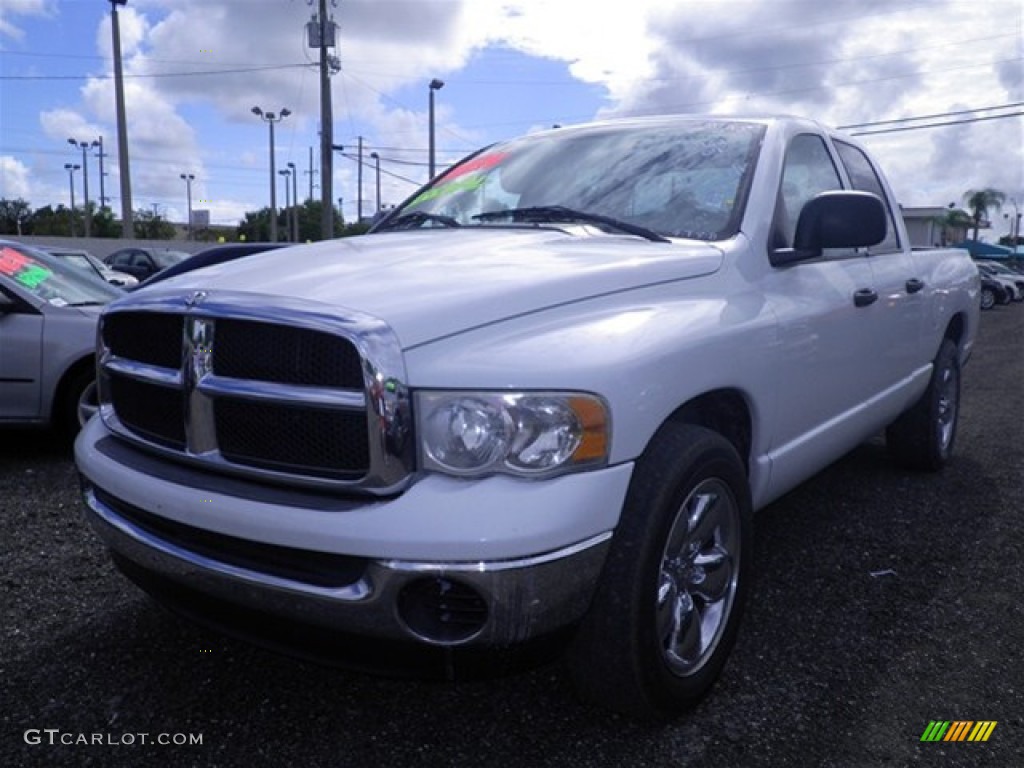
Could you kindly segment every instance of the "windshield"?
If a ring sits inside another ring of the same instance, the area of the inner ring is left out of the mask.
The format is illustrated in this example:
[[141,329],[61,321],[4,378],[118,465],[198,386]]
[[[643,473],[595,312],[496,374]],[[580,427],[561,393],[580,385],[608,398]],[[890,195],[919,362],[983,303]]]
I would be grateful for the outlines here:
[[123,295],[119,290],[99,280],[85,275],[73,268],[66,266],[56,257],[23,245],[0,244],[0,275],[10,280],[24,291],[54,306],[86,306],[106,303]]
[[91,274],[101,273],[105,270],[105,265],[103,265],[88,254],[84,252],[70,251],[59,251],[50,249],[48,252],[67,263]]
[[450,169],[389,216],[378,229],[424,227],[507,225],[511,222],[531,220],[510,214],[504,220],[497,212],[544,210],[545,218],[532,221],[572,221],[578,219],[558,217],[551,208],[592,214],[668,236],[715,241],[733,236],[737,231],[764,127],[754,123],[686,119],[669,122],[606,124],[548,131],[487,148]]

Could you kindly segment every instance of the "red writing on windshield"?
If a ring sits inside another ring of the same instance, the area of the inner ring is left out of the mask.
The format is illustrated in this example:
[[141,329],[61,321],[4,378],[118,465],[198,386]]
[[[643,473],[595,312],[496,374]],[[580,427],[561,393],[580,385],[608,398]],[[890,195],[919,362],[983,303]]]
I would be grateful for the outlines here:
[[33,264],[29,258],[18,252],[8,247],[3,247],[0,251],[0,273],[12,276],[19,272],[20,270]]
[[0,251],[0,274],[5,274],[13,278],[30,289],[34,289],[52,275],[51,271],[23,254],[8,247],[2,247]]
[[472,159],[455,168],[444,177],[445,182],[470,173],[478,171],[492,168],[499,164],[507,157],[507,153],[495,152],[496,153],[486,154]]

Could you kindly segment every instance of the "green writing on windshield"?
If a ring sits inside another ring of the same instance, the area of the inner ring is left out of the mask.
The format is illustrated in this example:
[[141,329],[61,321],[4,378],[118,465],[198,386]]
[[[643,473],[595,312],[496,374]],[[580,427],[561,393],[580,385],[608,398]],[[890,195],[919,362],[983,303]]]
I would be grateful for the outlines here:
[[33,264],[20,272],[15,277],[16,280],[32,290],[37,287],[43,282],[52,275],[51,271],[37,264]]
[[408,207],[416,206],[437,198],[454,194],[458,192],[478,189],[483,185],[485,177],[481,175],[467,178],[434,187],[425,191],[411,202]]

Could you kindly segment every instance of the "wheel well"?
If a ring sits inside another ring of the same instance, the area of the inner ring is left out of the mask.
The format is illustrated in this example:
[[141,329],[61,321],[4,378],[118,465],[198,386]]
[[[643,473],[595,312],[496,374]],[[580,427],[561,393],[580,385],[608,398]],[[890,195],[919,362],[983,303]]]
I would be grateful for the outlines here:
[[720,434],[734,446],[748,471],[750,458],[752,435],[752,422],[749,405],[743,395],[737,391],[725,389],[713,391],[699,396],[689,401],[676,410],[669,418],[669,422],[701,426]]
[[952,340],[959,348],[963,335],[965,322],[963,314],[959,313],[952,317],[945,331],[944,338]]
[[62,417],[68,389],[79,376],[95,367],[95,358],[90,355],[75,362],[65,371],[56,389],[51,406],[51,423],[56,423]]

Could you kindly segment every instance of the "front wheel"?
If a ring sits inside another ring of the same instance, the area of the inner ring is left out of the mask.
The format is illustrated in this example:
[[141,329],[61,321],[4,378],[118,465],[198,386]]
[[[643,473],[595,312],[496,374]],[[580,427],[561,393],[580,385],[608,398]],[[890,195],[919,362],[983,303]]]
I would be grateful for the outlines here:
[[927,389],[917,403],[899,417],[886,431],[886,442],[888,450],[899,463],[909,468],[934,471],[942,467],[951,455],[958,423],[960,391],[960,370],[958,348],[952,340],[944,339],[933,362],[932,375]]
[[594,600],[568,652],[569,671],[583,697],[595,703],[642,718],[662,718],[676,714],[696,702],[713,686],[734,644],[749,576],[752,546],[750,493],[744,465],[733,446],[717,433],[693,425],[668,425],[659,432],[637,464],[624,508]]
[[987,310],[993,308],[996,303],[996,297],[994,291],[988,288],[982,288],[980,302],[981,309]]

